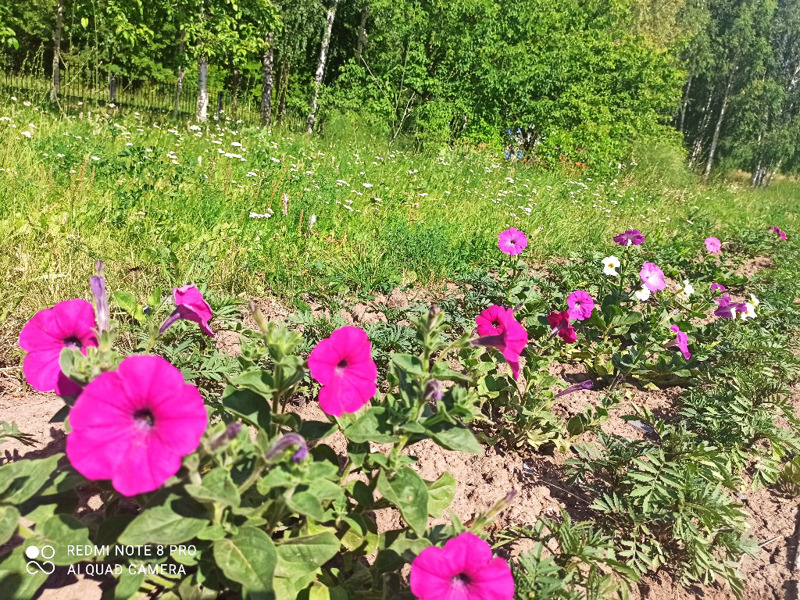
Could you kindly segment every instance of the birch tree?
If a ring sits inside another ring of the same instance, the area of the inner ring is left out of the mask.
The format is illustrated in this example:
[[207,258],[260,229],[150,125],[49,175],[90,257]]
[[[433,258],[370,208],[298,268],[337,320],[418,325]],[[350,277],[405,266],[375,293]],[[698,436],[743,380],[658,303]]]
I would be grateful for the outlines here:
[[334,21],[338,4],[338,0],[331,0],[327,11],[326,24],[321,44],[318,62],[314,80],[314,85],[311,98],[309,105],[309,112],[306,129],[306,133],[312,134],[316,121],[316,116],[318,105],[319,94],[322,83],[329,50]]

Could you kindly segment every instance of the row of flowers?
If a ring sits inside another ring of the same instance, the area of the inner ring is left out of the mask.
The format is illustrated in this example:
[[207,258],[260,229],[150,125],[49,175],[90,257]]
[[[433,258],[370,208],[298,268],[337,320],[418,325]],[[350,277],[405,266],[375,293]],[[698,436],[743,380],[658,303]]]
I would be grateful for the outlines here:
[[[35,389],[75,398],[69,417],[66,451],[71,465],[89,480],[110,480],[117,491],[127,497],[156,490],[180,470],[183,457],[195,452],[208,425],[208,413],[198,388],[186,383],[180,371],[160,356],[140,355],[125,357],[114,370],[100,373],[83,387],[65,376],[60,362],[63,349],[76,349],[86,356],[88,348],[97,347],[111,324],[101,262],[91,284],[95,305],[80,299],[62,302],[37,313],[23,328],[18,341],[26,353],[22,369],[27,382]],[[410,584],[413,593],[422,600],[452,593],[464,597],[513,598],[514,586],[509,566],[502,558],[493,558],[488,543],[470,533],[463,533],[445,543],[444,548],[430,547],[419,554],[411,565]],[[315,345],[307,360],[311,377],[321,385],[317,401],[324,412],[334,417],[357,412],[377,394],[378,370],[372,356],[372,347],[365,330],[351,326],[338,329]],[[471,345],[497,349],[509,365],[514,378],[519,378],[521,358],[529,342],[528,330],[515,318],[514,309],[492,304],[476,317],[477,334]],[[174,310],[157,331],[161,336],[178,320],[194,321],[206,335],[213,337],[211,307],[197,288],[191,285],[173,289]],[[567,295],[566,310],[552,312],[546,317],[552,332],[569,345],[578,341],[573,323],[591,319],[596,302],[585,290],[578,289]],[[644,262],[638,274],[642,287],[631,294],[642,302],[666,287],[664,272],[653,262]],[[753,318],[758,301],[753,295],[748,303],[736,302],[725,292],[716,301],[715,315],[725,318]],[[504,254],[519,255],[528,245],[527,237],[519,230],[509,229],[499,235],[498,246]],[[622,246],[641,246],[646,238],[637,230],[627,230],[613,239]],[[686,360],[690,359],[688,335],[673,324],[675,343]],[[611,255],[603,260],[603,272],[610,277],[620,277],[620,259]],[[722,245],[716,237],[704,241],[709,253],[719,253]],[[686,299],[694,293],[693,286],[686,280],[678,294]],[[722,284],[712,283],[711,292],[724,292]],[[772,229],[782,241],[787,237],[778,227]]]

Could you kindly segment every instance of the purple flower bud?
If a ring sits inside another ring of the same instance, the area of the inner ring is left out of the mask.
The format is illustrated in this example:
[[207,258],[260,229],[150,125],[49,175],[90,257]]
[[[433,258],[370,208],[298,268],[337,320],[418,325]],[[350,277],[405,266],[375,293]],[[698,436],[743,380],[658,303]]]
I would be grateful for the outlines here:
[[292,446],[299,446],[291,458],[296,464],[305,459],[308,455],[308,447],[303,437],[297,433],[290,433],[284,435],[272,445],[266,455],[267,460],[272,460],[282,452]]
[[593,389],[594,385],[591,380],[587,380],[582,382],[575,384],[565,389],[558,392],[554,397],[557,398],[570,394],[577,391],[584,390],[588,390]]
[[99,331],[105,331],[109,329],[110,325],[110,315],[108,299],[105,287],[103,275],[104,265],[103,261],[97,260],[95,264],[96,275],[90,278],[90,287],[95,300],[95,307],[96,323]]
[[438,380],[430,380],[427,384],[424,393],[424,400],[430,400],[432,399],[437,402],[443,398],[444,394],[441,384]]
[[235,421],[228,424],[225,430],[210,442],[210,450],[216,450],[225,445],[237,437],[241,431],[242,427],[241,422]]

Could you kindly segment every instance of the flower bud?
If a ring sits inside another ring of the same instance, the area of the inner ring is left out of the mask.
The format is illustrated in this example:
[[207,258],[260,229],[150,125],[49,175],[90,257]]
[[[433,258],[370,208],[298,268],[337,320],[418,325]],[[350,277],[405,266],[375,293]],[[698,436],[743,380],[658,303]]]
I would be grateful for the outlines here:
[[266,455],[267,460],[272,460],[285,450],[292,446],[299,446],[292,456],[292,460],[297,464],[308,456],[308,447],[303,437],[297,433],[290,433],[284,435],[272,445]]

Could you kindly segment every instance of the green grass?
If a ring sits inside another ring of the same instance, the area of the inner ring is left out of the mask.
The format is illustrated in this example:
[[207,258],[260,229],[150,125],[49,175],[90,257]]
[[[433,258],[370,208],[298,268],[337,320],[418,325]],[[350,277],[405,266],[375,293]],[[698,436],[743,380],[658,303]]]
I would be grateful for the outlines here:
[[[794,230],[798,219],[795,199],[800,187],[785,181],[755,193],[741,184],[723,183],[703,189],[672,152],[654,147],[640,151],[636,166],[620,172],[618,179],[583,176],[578,172],[547,172],[529,164],[508,162],[493,153],[465,148],[429,150],[425,154],[390,146],[357,131],[331,138],[256,129],[231,130],[209,125],[200,131],[149,115],[110,116],[102,112],[62,117],[9,101],[0,113],[0,196],[0,270],[0,318],[12,325],[4,331],[16,331],[35,310],[69,297],[84,296],[95,258],[106,260],[111,289],[128,289],[143,298],[150,289],[197,281],[220,293],[242,296],[277,295],[290,302],[306,294],[339,299],[409,284],[429,286],[458,278],[497,258],[497,233],[510,226],[525,230],[531,239],[526,258],[538,262],[565,255],[577,247],[603,244],[622,228],[637,227],[658,243],[695,231],[698,238],[775,224]],[[271,211],[271,218],[250,218]],[[8,353],[8,337],[0,342]]]

